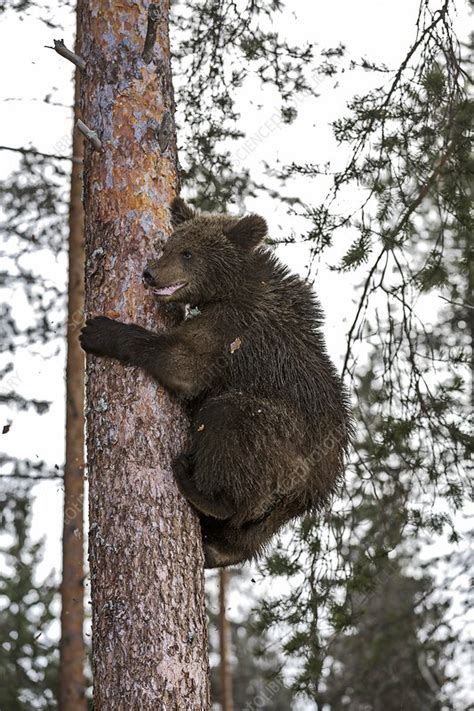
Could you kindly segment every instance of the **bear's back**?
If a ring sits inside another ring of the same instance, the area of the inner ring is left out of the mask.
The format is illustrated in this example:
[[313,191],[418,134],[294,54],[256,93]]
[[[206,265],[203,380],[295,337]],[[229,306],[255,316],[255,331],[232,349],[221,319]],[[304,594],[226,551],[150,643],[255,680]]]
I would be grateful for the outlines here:
[[254,254],[254,263],[249,265],[248,276],[240,291],[229,306],[223,306],[222,321],[233,337],[225,363],[223,383],[226,389],[236,389],[259,397],[282,400],[310,420],[329,415],[335,420],[344,418],[344,397],[339,377],[327,354],[321,330],[322,313],[312,289],[280,264],[269,251],[261,249]]

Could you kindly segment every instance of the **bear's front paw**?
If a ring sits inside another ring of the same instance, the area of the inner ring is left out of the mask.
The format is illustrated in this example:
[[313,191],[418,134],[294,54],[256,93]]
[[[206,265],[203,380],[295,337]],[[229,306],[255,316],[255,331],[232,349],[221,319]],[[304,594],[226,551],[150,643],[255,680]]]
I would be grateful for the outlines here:
[[122,324],[106,317],[102,316],[88,319],[80,334],[80,340],[81,346],[85,352],[97,355],[115,357],[117,348],[118,333]]

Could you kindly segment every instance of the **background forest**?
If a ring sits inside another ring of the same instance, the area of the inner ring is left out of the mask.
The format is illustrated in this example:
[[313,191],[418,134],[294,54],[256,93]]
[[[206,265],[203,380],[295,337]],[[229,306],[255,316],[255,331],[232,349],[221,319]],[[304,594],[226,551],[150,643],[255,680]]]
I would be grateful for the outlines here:
[[[331,509],[306,518],[283,533],[263,562],[229,573],[226,607],[229,629],[234,709],[316,709],[361,711],[474,708],[472,692],[472,545],[472,340],[474,326],[472,216],[473,163],[470,140],[473,115],[471,4],[462,0],[404,0],[396,5],[372,1],[312,3],[271,0],[183,0],[172,3],[171,30],[180,170],[183,194],[200,209],[264,214],[278,257],[313,283],[325,311],[328,347],[353,395],[357,437],[342,495]],[[68,213],[74,85],[72,70],[49,47],[58,36],[74,46],[75,8],[70,2],[7,0],[0,8],[2,62],[0,144],[0,407],[0,710],[57,709],[61,549]],[[222,707],[218,634],[218,575],[207,578],[214,708]]]

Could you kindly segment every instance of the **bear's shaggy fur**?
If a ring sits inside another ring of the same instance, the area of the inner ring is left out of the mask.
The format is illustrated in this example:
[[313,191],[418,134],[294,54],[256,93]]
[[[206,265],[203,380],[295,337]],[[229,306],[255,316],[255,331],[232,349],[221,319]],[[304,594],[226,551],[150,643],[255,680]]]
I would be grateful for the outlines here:
[[193,433],[187,450],[175,462],[174,471],[179,489],[200,515],[207,568],[239,563],[260,554],[275,533],[291,519],[321,506],[334,491],[343,473],[344,458],[350,440],[351,422],[347,395],[326,352],[321,330],[322,313],[310,287],[280,264],[272,253],[260,245],[266,233],[266,221],[255,215],[242,218],[197,213],[177,197],[172,206],[174,230],[160,257],[147,265],[143,276],[146,287],[152,289],[159,301],[185,303],[197,308],[197,314],[167,333],[154,334],[142,328],[101,317],[88,320],[81,336],[82,347],[88,352],[145,368],[168,390],[189,402]]

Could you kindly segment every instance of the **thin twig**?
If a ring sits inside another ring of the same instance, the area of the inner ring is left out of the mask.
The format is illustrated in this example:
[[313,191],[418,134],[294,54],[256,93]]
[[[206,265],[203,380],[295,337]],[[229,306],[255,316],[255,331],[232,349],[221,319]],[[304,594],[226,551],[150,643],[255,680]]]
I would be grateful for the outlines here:
[[58,53],[58,54],[74,64],[82,70],[85,70],[86,63],[84,59],[73,52],[66,47],[64,42],[61,38],[61,40],[53,40],[55,46],[45,46],[48,48],[52,49]]
[[76,125],[78,130],[92,143],[93,147],[97,150],[102,150],[102,143],[99,138],[96,132],[91,129],[83,122],[79,119]]
[[36,156],[58,160],[65,160],[80,163],[82,163],[82,159],[71,156],[62,155],[46,153],[39,151],[35,149],[31,149],[19,147],[15,147],[0,145],[0,150],[4,150],[19,153],[23,155],[29,155]]
[[[411,203],[402,218],[390,232],[390,236],[392,240],[401,232],[408,222],[410,218],[425,198],[433,184],[436,180],[449,157],[454,144],[450,144],[442,155],[429,178],[425,182],[421,188],[416,198]],[[352,345],[355,331],[359,323],[359,318],[362,311],[367,302],[368,291],[379,263],[388,248],[393,255],[393,250],[385,243],[382,249],[370,270],[365,283],[355,316],[350,328],[347,340],[347,347],[342,372],[342,377],[346,372],[351,354]]]
[[147,30],[142,58],[148,64],[151,60],[153,56],[153,51],[156,40],[157,29],[160,16],[160,9],[159,5],[155,3],[151,3],[148,9],[148,21]]
[[42,481],[47,480],[52,480],[63,479],[63,475],[61,474],[47,473],[49,474],[34,474],[12,473],[6,473],[4,474],[0,474],[0,480],[10,478],[21,479]]
[[458,302],[447,298],[439,294],[439,298],[448,303],[452,305],[457,306],[463,308],[474,310],[474,305],[466,302]]

